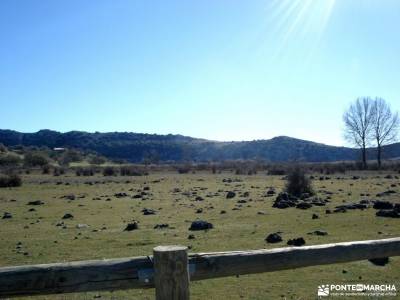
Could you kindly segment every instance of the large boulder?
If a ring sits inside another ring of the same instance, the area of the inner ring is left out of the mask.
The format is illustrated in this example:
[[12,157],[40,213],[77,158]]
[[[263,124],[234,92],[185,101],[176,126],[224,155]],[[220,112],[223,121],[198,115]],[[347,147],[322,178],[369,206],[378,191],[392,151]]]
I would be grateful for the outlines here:
[[206,221],[198,220],[192,222],[190,228],[188,229],[192,231],[205,230],[212,229],[214,225]]
[[389,263],[389,258],[387,257],[382,257],[384,258],[379,258],[369,259],[369,261],[373,264],[377,266],[384,266]]
[[2,219],[8,219],[12,218],[12,214],[8,212],[4,212]]
[[400,218],[400,210],[394,209],[390,209],[392,210],[380,210],[376,212],[376,216],[381,217],[398,218]]
[[287,245],[296,246],[301,246],[305,245],[306,242],[305,241],[303,237],[299,237],[299,238],[290,239],[287,243]]
[[61,218],[64,219],[72,219],[73,217],[73,215],[69,213],[65,213],[67,214],[63,214],[65,215]]
[[272,233],[268,235],[265,239],[266,242],[269,243],[277,243],[282,241],[282,238],[280,234],[278,233]]
[[232,191],[228,191],[226,195],[227,200],[228,199],[231,199],[235,197],[236,195],[236,193]]
[[392,209],[394,206],[391,202],[387,201],[382,201],[379,200],[375,201],[375,202],[373,206],[374,209]]

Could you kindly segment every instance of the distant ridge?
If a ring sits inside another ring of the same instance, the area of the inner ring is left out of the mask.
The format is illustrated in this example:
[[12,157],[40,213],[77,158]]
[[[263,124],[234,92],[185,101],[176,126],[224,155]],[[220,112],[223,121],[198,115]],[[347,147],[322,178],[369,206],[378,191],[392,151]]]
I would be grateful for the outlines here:
[[[301,161],[306,162],[327,162],[357,160],[359,156],[359,151],[353,148],[339,147],[283,136],[276,137],[268,140],[262,140],[231,142],[222,142],[171,134],[165,135],[124,132],[92,133],[77,131],[62,133],[46,129],[33,133],[23,133],[11,130],[0,130],[0,142],[7,146],[46,146],[52,148],[58,147],[73,148],[89,151],[94,151],[111,159],[121,159],[133,162],[141,162],[146,159],[163,162],[170,161],[195,161],[200,162],[211,161],[261,159],[266,161],[275,162]],[[384,147],[384,159],[400,158],[400,142]],[[370,159],[373,159],[375,149],[369,149]]]

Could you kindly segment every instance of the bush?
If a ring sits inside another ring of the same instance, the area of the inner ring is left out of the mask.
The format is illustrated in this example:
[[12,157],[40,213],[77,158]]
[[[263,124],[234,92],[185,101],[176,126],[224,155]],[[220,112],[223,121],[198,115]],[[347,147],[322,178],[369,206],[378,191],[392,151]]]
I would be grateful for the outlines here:
[[297,167],[292,170],[289,173],[287,177],[287,183],[286,181],[285,191],[291,195],[298,197],[299,197],[303,194],[307,193],[308,194],[313,195],[314,193],[312,186],[311,180],[306,174],[304,170],[299,167]]
[[49,163],[49,159],[42,153],[34,153],[30,152],[26,154],[24,158],[24,164],[27,166],[39,166],[41,167],[46,165]]
[[268,170],[268,175],[277,175],[281,176],[286,174],[286,170],[282,169],[284,168],[279,168],[275,167]]
[[116,172],[114,168],[112,167],[107,167],[105,168],[104,168],[103,172],[103,176],[115,176],[116,174]]
[[93,156],[89,159],[89,163],[95,165],[99,165],[103,164],[107,162],[106,158],[99,156]]
[[18,187],[22,185],[22,180],[20,176],[13,174],[11,175],[0,175],[0,187]]
[[0,143],[0,153],[2,153],[7,152],[7,148],[4,144]]
[[120,168],[120,175],[123,176],[137,176],[148,175],[147,173],[142,171],[135,167],[131,166],[124,166]]
[[46,164],[47,165],[43,165],[42,168],[42,174],[49,174],[50,172],[50,165]]
[[65,166],[69,165],[72,162],[81,162],[83,158],[81,153],[75,150],[65,150],[65,151],[58,159],[59,164]]
[[6,154],[0,154],[0,166],[15,166],[20,164],[21,163],[21,159],[18,155],[10,153]]
[[94,170],[91,168],[78,168],[75,173],[76,173],[76,176],[93,176],[94,174]]
[[186,164],[182,165],[179,165],[177,168],[178,173],[181,174],[188,174],[192,169],[190,164]]

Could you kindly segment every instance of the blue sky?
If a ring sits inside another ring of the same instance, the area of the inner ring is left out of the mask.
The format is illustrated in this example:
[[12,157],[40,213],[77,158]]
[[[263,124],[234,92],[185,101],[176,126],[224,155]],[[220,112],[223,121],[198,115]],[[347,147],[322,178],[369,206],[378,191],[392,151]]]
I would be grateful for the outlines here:
[[206,0],[201,1],[133,0],[63,0],[1,0],[0,8],[0,128],[31,132],[46,128],[61,131],[77,130],[92,131],[125,131],[166,134],[173,133],[218,140],[242,140],[263,139],[284,135],[335,145],[345,145],[342,136],[342,114],[351,101],[360,96],[379,96],[388,100],[396,111],[400,108],[400,2],[396,0],[277,0],[266,1]]

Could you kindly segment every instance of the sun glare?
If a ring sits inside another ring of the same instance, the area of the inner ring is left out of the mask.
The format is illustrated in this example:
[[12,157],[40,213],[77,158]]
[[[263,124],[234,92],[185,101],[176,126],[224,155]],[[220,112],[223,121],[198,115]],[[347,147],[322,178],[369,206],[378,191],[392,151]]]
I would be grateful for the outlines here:
[[278,38],[280,42],[277,52],[280,57],[288,50],[290,43],[299,41],[309,49],[308,53],[311,54],[318,46],[325,32],[335,6],[336,0],[274,0],[269,3],[267,8],[271,17],[270,17],[267,30],[271,31],[273,36]]

